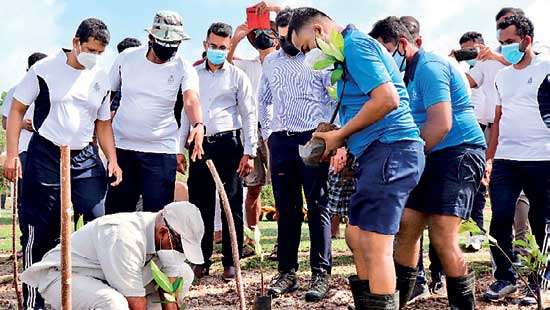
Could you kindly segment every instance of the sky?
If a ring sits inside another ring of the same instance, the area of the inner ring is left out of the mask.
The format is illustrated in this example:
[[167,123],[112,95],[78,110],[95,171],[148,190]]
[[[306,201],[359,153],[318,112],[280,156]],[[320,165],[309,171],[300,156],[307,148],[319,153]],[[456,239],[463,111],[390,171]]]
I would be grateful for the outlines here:
[[[111,43],[104,55],[102,61],[107,70],[116,56],[116,44],[125,37],[132,36],[146,43],[147,37],[144,29],[150,27],[156,10],[172,10],[182,14],[185,30],[192,37],[191,41],[184,42],[178,52],[191,61],[198,59],[203,50],[202,43],[209,25],[220,20],[236,27],[245,20],[245,8],[254,5],[254,1],[246,0],[97,0],[92,1],[72,0],[17,0],[15,1],[3,1],[0,17],[2,24],[0,31],[0,42],[4,43],[0,51],[0,91],[7,90],[18,82],[25,73],[27,57],[33,52],[38,51],[50,54],[58,52],[61,47],[70,47],[72,39],[80,21],[88,17],[95,17],[105,21],[111,33]],[[487,43],[492,46],[497,45],[494,17],[500,8],[507,6],[520,7],[524,9],[535,25],[535,40],[550,42],[550,18],[546,17],[550,9],[550,0],[348,0],[279,0],[279,4],[290,7],[313,6],[325,12],[341,25],[354,24],[363,31],[368,32],[376,21],[390,15],[413,15],[419,20],[425,48],[446,55],[451,49],[458,48],[458,40],[465,31],[478,31],[482,33]],[[252,58],[256,53],[245,39],[237,50],[237,55],[243,58]]]

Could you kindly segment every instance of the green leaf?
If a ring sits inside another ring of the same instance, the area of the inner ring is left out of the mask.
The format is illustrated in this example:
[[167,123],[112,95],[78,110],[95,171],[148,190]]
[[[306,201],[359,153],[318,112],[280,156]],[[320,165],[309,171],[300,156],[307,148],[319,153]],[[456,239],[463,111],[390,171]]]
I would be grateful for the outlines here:
[[344,57],[341,51],[334,47],[334,46],[327,43],[321,39],[317,39],[317,43],[319,47],[326,55],[334,57],[338,61],[342,62],[344,61]]
[[525,240],[519,239],[515,240],[514,239],[513,244],[517,247],[519,247],[523,249],[527,249],[528,248],[528,244]]
[[336,61],[336,59],[334,57],[330,56],[325,56],[327,57],[323,59],[318,61],[313,65],[313,69],[316,70],[323,70],[334,64]]
[[154,261],[151,261],[151,269],[153,277],[155,281],[160,288],[166,292],[170,293],[174,293],[173,288],[171,283],[167,276],[163,273]]
[[245,236],[251,240],[254,240],[254,233],[250,228],[246,227],[244,229]]
[[336,87],[332,86],[327,86],[327,92],[332,99],[336,101],[337,99],[338,101],[338,96]]
[[333,30],[331,34],[331,43],[342,53],[344,53],[344,40],[343,36],[339,31],[335,30]]
[[83,215],[80,215],[77,221],[75,229],[77,230],[75,231],[77,231],[84,226],[84,222]]
[[474,235],[484,235],[483,231],[482,231],[474,221],[470,219],[471,220],[464,221],[459,228],[459,233],[464,233],[468,232]]
[[182,288],[184,283],[183,282],[183,278],[179,277],[181,278],[177,278],[172,285],[173,291],[173,292],[177,292]]
[[255,251],[258,256],[259,254],[261,259],[262,258],[263,250],[261,244],[261,232],[259,228],[260,227],[255,227],[254,232],[254,240],[255,244],[254,245],[255,247]]
[[343,68],[340,67],[338,68],[332,72],[331,77],[331,84],[335,84],[338,81],[342,79],[344,71],[343,72]]
[[171,293],[164,292],[163,295],[164,298],[166,302],[171,303],[175,303],[176,301],[176,300],[175,296]]

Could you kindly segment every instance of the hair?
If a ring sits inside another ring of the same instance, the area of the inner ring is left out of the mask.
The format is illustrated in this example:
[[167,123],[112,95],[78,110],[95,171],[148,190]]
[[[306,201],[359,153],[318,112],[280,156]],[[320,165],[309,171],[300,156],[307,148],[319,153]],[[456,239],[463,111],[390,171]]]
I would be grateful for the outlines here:
[[106,25],[103,21],[95,18],[89,18],[82,21],[79,26],[76,32],[75,37],[79,38],[80,43],[88,42],[89,38],[91,37],[101,42],[105,45],[108,45],[110,40],[110,34],[108,29]]
[[472,41],[475,43],[477,43],[484,44],[484,40],[482,34],[478,32],[472,31],[471,31],[463,34],[459,40],[459,44],[462,44],[467,42]]
[[409,42],[413,43],[413,37],[409,31],[401,21],[400,19],[395,16],[390,16],[386,18],[378,21],[374,24],[373,28],[369,34],[372,38],[381,38],[384,43],[392,42],[396,45],[400,38],[406,38]]
[[294,10],[288,7],[286,7],[277,14],[276,17],[275,21],[276,27],[285,27],[289,26],[293,13]]
[[232,27],[228,24],[221,22],[216,22],[211,25],[208,29],[207,34],[207,38],[213,33],[218,36],[220,36],[224,38],[231,37],[233,32]]
[[323,12],[314,8],[308,7],[301,7],[303,8],[298,8],[294,10],[292,17],[289,24],[288,37],[291,38],[292,34],[301,30],[305,26],[317,19],[324,18],[331,20],[329,16]]
[[510,16],[508,17],[497,25],[497,29],[503,30],[511,26],[516,26],[516,31],[517,35],[523,38],[527,35],[534,39],[534,27],[532,22],[525,16],[516,15],[514,16]]
[[414,38],[419,37],[420,35],[420,24],[418,20],[415,17],[411,16],[403,16],[399,18],[401,22],[413,37]]
[[118,53],[120,53],[128,48],[133,47],[137,47],[141,45],[141,43],[138,39],[130,37],[128,37],[119,42],[117,46]]
[[47,55],[43,53],[37,52],[36,52],[32,54],[28,57],[28,68],[32,67],[35,63],[42,59],[47,57]]
[[495,21],[497,21],[504,16],[509,14],[513,14],[515,16],[525,16],[525,12],[520,8],[508,7],[504,7],[498,12],[495,18]]

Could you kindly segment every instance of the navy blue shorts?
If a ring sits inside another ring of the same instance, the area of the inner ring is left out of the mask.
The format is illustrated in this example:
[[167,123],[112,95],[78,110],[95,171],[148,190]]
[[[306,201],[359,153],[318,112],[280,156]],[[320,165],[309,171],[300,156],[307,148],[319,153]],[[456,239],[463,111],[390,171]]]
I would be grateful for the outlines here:
[[411,194],[406,207],[424,213],[459,217],[463,219],[469,219],[474,199],[484,173],[485,165],[485,150],[482,146],[468,145],[459,145],[430,153],[426,159],[426,167],[419,184]]
[[425,161],[423,150],[423,143],[416,141],[400,141],[395,143],[387,144],[376,141],[370,145],[362,155],[358,158],[355,173],[357,181],[356,191],[351,198],[349,213],[349,221],[351,225],[357,226],[364,231],[374,232],[385,235],[395,235],[398,231],[402,212],[410,193],[418,183],[424,167]]

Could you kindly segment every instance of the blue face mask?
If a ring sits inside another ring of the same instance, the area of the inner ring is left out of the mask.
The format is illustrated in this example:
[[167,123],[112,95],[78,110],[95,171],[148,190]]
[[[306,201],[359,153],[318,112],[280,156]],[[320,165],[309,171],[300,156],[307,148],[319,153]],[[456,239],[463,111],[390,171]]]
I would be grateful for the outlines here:
[[474,67],[477,62],[477,60],[475,59],[470,59],[472,60],[468,60],[464,61],[471,67]]
[[514,65],[519,63],[523,58],[525,54],[525,52],[521,52],[519,46],[521,45],[518,43],[511,43],[513,44],[502,45],[501,48],[501,52],[503,56],[509,63],[514,64]]
[[226,50],[222,50],[209,48],[207,51],[207,57],[210,62],[214,65],[220,65],[224,63],[227,57],[228,51]]
[[400,72],[405,72],[406,70],[406,61],[405,56],[400,54],[398,48],[397,48],[392,55],[395,62]]

